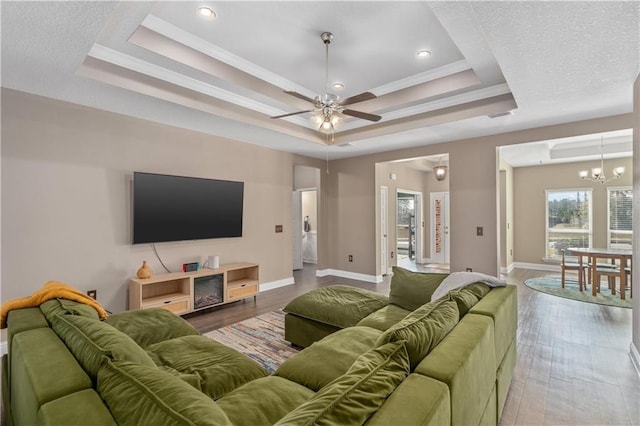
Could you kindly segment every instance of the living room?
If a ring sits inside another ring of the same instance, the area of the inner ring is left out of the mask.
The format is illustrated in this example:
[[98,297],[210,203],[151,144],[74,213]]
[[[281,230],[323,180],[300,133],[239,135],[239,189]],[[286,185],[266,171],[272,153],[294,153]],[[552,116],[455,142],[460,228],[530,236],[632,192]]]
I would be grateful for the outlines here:
[[[317,276],[360,280],[373,287],[385,276],[380,260],[377,164],[411,158],[448,155],[448,191],[450,195],[450,271],[472,270],[496,276],[500,274],[501,231],[500,227],[498,147],[633,128],[633,147],[639,147],[640,106],[637,30],[638,16],[637,3],[588,4],[576,11],[551,2],[540,8],[540,21],[554,16],[593,20],[603,27],[578,33],[593,41],[619,25],[616,20],[622,15],[630,22],[611,44],[616,46],[615,60],[600,60],[592,72],[597,76],[612,75],[612,81],[594,81],[583,77],[578,96],[573,87],[563,92],[558,85],[571,83],[569,76],[591,66],[588,53],[563,65],[556,65],[562,56],[539,58],[540,63],[528,62],[519,71],[549,67],[550,76],[516,75],[502,50],[494,52],[514,96],[498,105],[467,105],[465,109],[439,112],[437,121],[411,129],[360,136],[346,128],[345,134],[355,139],[350,146],[327,145],[307,140],[315,130],[291,123],[277,124],[266,115],[251,111],[242,122],[233,107],[215,102],[215,113],[188,101],[170,101],[163,95],[125,89],[112,82],[105,85],[106,70],[84,61],[95,42],[109,46],[110,24],[120,20],[134,28],[155,11],[152,4],[98,4],[88,8],[72,2],[46,4],[2,2],[2,302],[31,294],[51,279],[67,282],[84,291],[96,289],[98,301],[112,313],[128,310],[128,281],[145,260],[157,274],[164,271],[150,244],[132,245],[132,179],[136,171],[244,182],[243,237],[157,244],[158,255],[172,272],[184,264],[218,254],[221,264],[243,261],[259,263],[261,292],[296,291],[292,260],[293,219],[291,205],[295,165],[319,168]],[[478,5],[466,3],[432,6],[444,28],[454,34],[454,17],[463,7],[465,19],[477,14],[483,32],[504,24],[505,39],[514,30],[490,10],[495,4]],[[311,79],[324,79],[324,46],[315,32],[306,50],[319,61]],[[627,347],[640,349],[640,304],[635,297]],[[529,11],[508,4],[496,9],[522,21]],[[145,50],[140,57],[166,67],[170,60]],[[516,90],[521,79],[533,79],[538,85],[524,93]],[[501,108],[515,111],[511,116],[487,118]],[[336,31],[331,48],[341,45],[341,35]],[[345,61],[343,54],[332,59],[331,67]],[[299,104],[293,102],[284,113],[297,110]],[[92,65],[94,77],[81,76]],[[485,33],[487,44],[499,36]],[[576,40],[566,50],[584,46]],[[544,94],[540,99],[529,99],[533,92]],[[554,39],[548,39],[542,48],[550,49]],[[214,77],[200,77],[213,86]],[[640,281],[633,276],[636,295]],[[126,44],[129,35],[114,42]],[[529,44],[537,32],[529,32]],[[551,23],[540,32],[553,30]]]

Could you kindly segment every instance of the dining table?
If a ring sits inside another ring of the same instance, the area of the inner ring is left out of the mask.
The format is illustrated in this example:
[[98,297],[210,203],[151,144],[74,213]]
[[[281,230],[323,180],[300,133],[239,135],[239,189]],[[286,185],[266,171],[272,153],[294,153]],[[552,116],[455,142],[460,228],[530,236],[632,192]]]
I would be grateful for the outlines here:
[[565,249],[570,254],[578,257],[578,262],[582,271],[583,265],[583,257],[587,257],[587,263],[584,267],[591,265],[589,268],[592,287],[592,295],[597,296],[597,288],[594,277],[596,273],[596,267],[599,259],[605,259],[619,262],[620,292],[620,298],[625,300],[625,295],[627,284],[627,277],[626,268],[631,266],[632,253],[632,249],[610,248],[582,248],[574,247]]

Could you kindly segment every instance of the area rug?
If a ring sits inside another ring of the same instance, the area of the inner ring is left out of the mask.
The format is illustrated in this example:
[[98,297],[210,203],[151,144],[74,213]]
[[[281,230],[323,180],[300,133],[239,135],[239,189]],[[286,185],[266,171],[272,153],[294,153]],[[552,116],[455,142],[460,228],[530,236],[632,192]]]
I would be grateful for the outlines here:
[[284,311],[277,310],[203,334],[205,336],[236,350],[254,360],[271,373],[275,372],[284,361],[299,351],[284,340]]
[[629,289],[627,289],[625,300],[620,299],[618,291],[614,297],[612,296],[606,284],[606,280],[602,281],[603,292],[594,297],[591,292],[591,285],[587,290],[580,292],[577,280],[572,278],[565,279],[565,288],[561,288],[561,277],[557,276],[545,276],[543,277],[538,277],[525,280],[524,284],[532,289],[552,295],[569,299],[585,302],[618,307],[628,308],[632,308],[632,303],[630,297]]

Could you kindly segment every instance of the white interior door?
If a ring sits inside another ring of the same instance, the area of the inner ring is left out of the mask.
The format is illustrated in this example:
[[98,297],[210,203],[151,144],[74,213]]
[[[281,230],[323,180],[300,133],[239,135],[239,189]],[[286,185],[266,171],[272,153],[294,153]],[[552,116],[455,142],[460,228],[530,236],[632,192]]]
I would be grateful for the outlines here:
[[380,254],[381,252],[380,267],[381,272],[384,276],[389,273],[388,228],[388,188],[385,186],[380,186],[380,209],[381,239],[380,243],[381,247]]
[[449,192],[438,192],[430,194],[430,231],[431,239],[430,250],[431,254],[430,258],[432,263],[449,264],[450,242],[449,215]]
[[303,234],[302,233],[302,211],[301,192],[297,191],[292,191],[292,229],[293,261],[293,269],[298,270],[303,268],[302,241]]

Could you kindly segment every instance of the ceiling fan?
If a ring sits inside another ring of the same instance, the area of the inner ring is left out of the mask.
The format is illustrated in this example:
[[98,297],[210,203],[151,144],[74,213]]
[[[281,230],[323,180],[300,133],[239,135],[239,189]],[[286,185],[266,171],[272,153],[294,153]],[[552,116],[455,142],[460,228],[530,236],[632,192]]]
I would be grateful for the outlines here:
[[313,99],[294,91],[283,91],[287,94],[309,102],[313,105],[312,109],[270,117],[275,119],[312,112],[316,113],[311,117],[311,121],[318,130],[327,133],[335,131],[337,127],[341,124],[344,115],[359,118],[370,121],[376,122],[380,120],[382,116],[346,108],[344,107],[354,104],[376,98],[377,96],[370,92],[365,92],[349,97],[342,99],[338,96],[329,92],[329,82],[328,78],[329,62],[329,45],[333,38],[333,34],[329,32],[322,32],[321,39],[325,45],[326,59],[325,82],[325,93],[317,96]]

